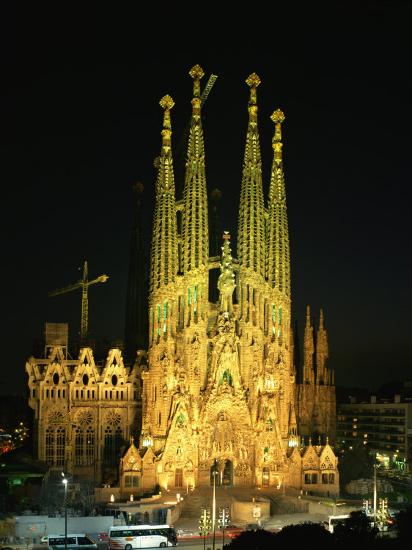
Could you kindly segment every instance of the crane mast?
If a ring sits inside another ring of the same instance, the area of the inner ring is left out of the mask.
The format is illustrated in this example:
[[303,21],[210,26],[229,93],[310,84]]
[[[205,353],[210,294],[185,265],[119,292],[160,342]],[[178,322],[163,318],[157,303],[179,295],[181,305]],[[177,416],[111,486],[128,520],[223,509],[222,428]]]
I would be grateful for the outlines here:
[[67,293],[81,288],[82,293],[81,312],[81,316],[80,337],[82,342],[84,342],[88,334],[88,287],[94,284],[106,282],[109,276],[105,274],[101,275],[94,279],[89,281],[88,278],[88,262],[84,260],[83,271],[83,276],[81,280],[76,283],[52,291],[47,294],[51,297]]
[[218,78],[217,75],[211,74],[205,87],[201,95],[201,105],[203,106],[217,78]]

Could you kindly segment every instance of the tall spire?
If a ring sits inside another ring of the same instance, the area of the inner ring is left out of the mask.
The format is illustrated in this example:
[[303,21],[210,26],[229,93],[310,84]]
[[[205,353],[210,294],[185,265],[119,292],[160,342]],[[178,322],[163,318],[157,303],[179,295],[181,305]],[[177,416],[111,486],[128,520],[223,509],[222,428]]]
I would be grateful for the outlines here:
[[298,327],[298,323],[296,319],[295,322],[293,333],[293,337],[294,363],[297,375],[299,378],[299,380],[301,380],[303,373],[302,374],[301,363],[301,356],[300,341]]
[[329,378],[330,378],[326,364],[329,355],[327,335],[327,331],[324,327],[324,318],[323,311],[324,310],[320,309],[320,315],[319,328],[317,333],[316,352],[317,379],[317,383],[328,385],[330,382]]
[[314,383],[314,379],[313,358],[314,351],[313,328],[311,323],[310,308],[308,304],[307,308],[306,319],[306,324],[304,332],[304,347],[303,380],[303,384]]
[[175,282],[177,270],[177,243],[176,220],[175,191],[171,139],[171,128],[170,111],[174,105],[174,100],[166,94],[159,103],[164,110],[164,116],[162,133],[162,144],[160,157],[158,161],[158,174],[156,184],[156,193],[154,217],[151,250],[150,290],[151,294],[162,286]]
[[147,277],[145,252],[143,242],[142,219],[142,196],[144,188],[141,182],[136,182],[133,187],[135,198],[135,208],[133,229],[130,243],[129,270],[127,288],[126,308],[125,331],[125,348],[124,355],[129,362],[135,360],[137,349],[146,349],[147,343],[147,288]]
[[237,248],[240,267],[249,268],[259,275],[265,276],[264,218],[264,206],[262,182],[261,159],[257,118],[257,106],[256,91],[261,79],[253,72],[247,79],[246,82],[250,88],[250,97],[248,109],[249,113],[249,118],[244,157],[240,201],[238,232],[238,243]]
[[195,65],[189,73],[194,82],[194,87],[192,103],[192,113],[189,136],[186,165],[185,181],[183,195],[182,240],[182,268],[183,274],[202,267],[207,267],[209,257],[208,214],[205,169],[205,157],[203,133],[201,121],[200,79],[205,75],[200,65]]
[[269,201],[268,208],[269,212],[268,227],[268,238],[267,273],[268,281],[271,286],[276,288],[288,296],[290,296],[290,257],[286,197],[284,176],[282,154],[282,140],[281,125],[285,118],[284,114],[279,108],[272,114],[271,118],[275,125],[275,133],[272,142],[272,147],[274,151],[274,156],[272,165],[269,195]]
[[218,280],[218,288],[220,292],[220,312],[223,313],[231,314],[233,309],[233,303],[232,298],[235,287],[235,276],[232,264],[232,259],[230,243],[230,234],[224,230],[223,239],[221,267],[221,273]]

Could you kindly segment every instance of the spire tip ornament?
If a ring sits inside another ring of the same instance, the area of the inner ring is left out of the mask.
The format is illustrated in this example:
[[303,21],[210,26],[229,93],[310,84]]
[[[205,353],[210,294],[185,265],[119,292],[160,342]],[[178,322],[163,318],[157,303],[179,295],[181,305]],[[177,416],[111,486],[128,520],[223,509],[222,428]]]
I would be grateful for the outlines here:
[[[253,73],[249,75],[249,76],[246,80],[247,85],[250,87],[250,95],[249,106],[256,106],[257,99],[256,94],[256,90],[259,85],[260,85],[261,81],[259,77],[256,73]],[[253,119],[256,115],[256,111],[255,113],[257,107],[254,107],[255,110],[251,112]]]
[[163,126],[162,135],[163,149],[168,150],[169,147],[170,149],[171,127],[170,111],[174,105],[174,101],[170,95],[166,95],[162,97],[159,103],[164,110]]
[[200,108],[200,79],[204,76],[204,72],[200,65],[196,64],[189,72],[189,74],[194,81],[194,85],[193,94],[194,98],[192,102],[194,109],[198,112]]
[[281,124],[285,120],[285,116],[283,112],[283,111],[278,108],[272,114],[270,118],[276,124]]
[[165,110],[169,110],[173,108],[174,104],[175,104],[174,101],[170,95],[166,95],[162,97],[159,103],[161,107]]
[[199,80],[204,76],[204,72],[201,66],[197,64],[190,69],[189,74],[194,80]]
[[255,73],[251,73],[246,80],[247,85],[252,88],[256,88],[260,85],[261,81],[259,76]]

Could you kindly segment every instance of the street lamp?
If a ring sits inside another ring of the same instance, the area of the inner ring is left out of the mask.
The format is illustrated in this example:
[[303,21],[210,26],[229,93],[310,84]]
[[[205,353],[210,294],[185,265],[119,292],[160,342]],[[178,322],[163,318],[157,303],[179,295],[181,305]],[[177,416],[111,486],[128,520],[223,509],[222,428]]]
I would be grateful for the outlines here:
[[212,545],[213,550],[215,550],[215,540],[216,518],[216,475],[218,475],[217,462],[216,458],[214,461],[213,468],[213,491],[212,512],[212,530],[213,534]]
[[377,469],[378,465],[375,463],[373,466],[374,473],[373,482],[374,480],[373,489],[373,508],[374,522],[374,526],[376,526],[377,512]]
[[203,546],[204,550],[205,550],[205,543],[206,537],[210,532],[211,526],[210,509],[208,508],[202,508],[201,517],[200,515],[199,524],[199,532],[200,536],[203,536]]
[[65,550],[67,550],[67,496],[68,480],[65,476],[64,472],[62,472],[62,478],[63,476],[62,482],[64,486],[64,511],[65,515],[64,517],[65,521],[64,526],[65,524],[65,532],[64,530],[65,538]]

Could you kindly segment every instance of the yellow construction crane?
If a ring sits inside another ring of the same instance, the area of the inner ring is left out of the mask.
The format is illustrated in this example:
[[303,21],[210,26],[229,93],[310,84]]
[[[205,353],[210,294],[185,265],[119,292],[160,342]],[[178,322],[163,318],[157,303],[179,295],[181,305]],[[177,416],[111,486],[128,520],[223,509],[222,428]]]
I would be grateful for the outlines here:
[[82,291],[81,316],[81,325],[80,336],[82,342],[86,339],[88,332],[88,287],[93,284],[106,282],[109,277],[108,275],[104,274],[92,280],[88,281],[88,264],[85,260],[83,267],[83,279],[69,286],[57,289],[48,293],[49,297],[60,295],[80,288]]
[[201,105],[203,106],[214,84],[217,79],[217,75],[211,74],[205,87],[201,95]]

